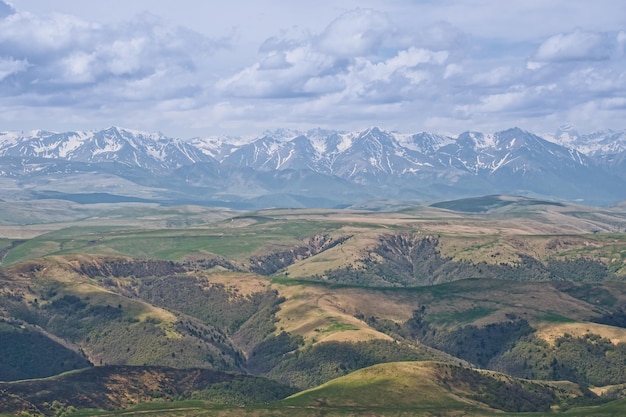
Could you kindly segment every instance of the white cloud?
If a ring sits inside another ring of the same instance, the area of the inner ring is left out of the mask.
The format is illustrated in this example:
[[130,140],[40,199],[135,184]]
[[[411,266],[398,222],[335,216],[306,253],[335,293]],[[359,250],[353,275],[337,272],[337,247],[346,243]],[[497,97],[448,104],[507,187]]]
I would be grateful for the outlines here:
[[[37,106],[42,104],[67,106],[71,103],[88,105],[92,101],[113,102],[129,96],[150,99],[167,99],[189,94],[191,89],[201,90],[207,87],[209,81],[197,71],[206,66],[215,51],[228,46],[227,40],[212,40],[182,27],[170,25],[156,16],[145,14],[137,16],[128,21],[105,25],[86,22],[76,17],[60,14],[38,16],[25,12],[18,11],[0,20],[0,61],[5,68],[3,72],[10,70],[13,75],[11,94],[20,102],[26,105],[36,97]],[[5,74],[0,83],[9,81]]]
[[616,57],[619,58],[623,58],[626,54],[626,31],[621,31],[617,34],[616,38],[617,42],[617,46]]
[[[390,46],[397,42],[392,39],[396,32],[392,22],[384,14],[367,9],[356,9],[343,14],[329,24],[319,35],[290,30],[264,41],[259,51],[267,53],[262,59],[235,74],[220,80],[216,85],[223,97],[274,98],[292,98],[305,97],[309,99],[334,93],[334,100],[360,101],[363,105],[367,99],[388,102],[405,100],[414,90],[412,86],[433,78],[432,67],[442,66],[448,58],[448,51],[436,51],[410,46],[404,49],[394,49]],[[288,39],[289,32],[294,35],[296,39]]]
[[23,71],[27,69],[29,63],[25,60],[16,60],[12,58],[0,58],[0,81],[9,76]]
[[282,29],[278,35],[272,36],[263,41],[259,47],[259,52],[269,54],[273,52],[277,52],[294,49],[306,45],[310,42],[311,36],[308,32],[301,30],[298,26],[293,26],[286,29]]
[[601,101],[602,105],[601,103],[602,108],[609,110],[626,110],[626,97],[612,97],[610,98],[606,98]]
[[[62,121],[85,123],[84,128],[118,123],[138,128],[146,126],[183,136],[192,128],[220,128],[238,130],[301,125],[351,129],[373,124],[404,130],[492,129],[514,125],[561,124],[562,120],[580,120],[588,125],[613,121],[613,128],[623,127],[626,86],[626,30],[623,19],[626,3],[619,0],[596,0],[592,3],[561,0],[530,0],[522,2],[444,0],[439,2],[349,0],[339,3],[327,0],[311,3],[278,1],[217,3],[182,0],[176,10],[162,0],[111,1],[111,6],[79,4],[73,0],[13,0],[40,10],[20,11],[0,0],[0,124],[25,129],[58,127]],[[57,4],[66,6],[65,13],[51,13]],[[71,8],[85,12],[78,17],[67,14]],[[138,13],[145,9],[156,14]],[[69,130],[80,126],[65,125]]]
[[142,67],[142,58],[144,54],[144,49],[149,41],[144,36],[127,40],[116,40],[105,48],[107,68],[111,74],[118,76],[136,73]]
[[490,87],[496,86],[507,87],[519,82],[524,78],[524,70],[521,68],[516,68],[509,66],[499,66],[483,72],[478,72],[472,75],[471,80],[471,85],[492,86]]
[[609,37],[603,33],[576,30],[574,32],[555,35],[549,38],[540,45],[534,56],[534,61],[547,62],[584,61],[589,60],[594,61],[610,59],[611,53],[611,43]]
[[69,82],[84,83],[89,83],[94,81],[93,69],[92,68],[95,58],[94,54],[90,54],[82,52],[77,52],[66,57],[60,60],[60,63],[63,68],[63,78]]
[[460,51],[469,43],[469,36],[459,28],[454,26],[448,22],[444,21],[440,21],[436,23],[431,24],[422,29],[419,29],[411,39],[411,43],[432,50],[448,50],[452,49]]
[[0,1],[0,19],[4,18],[16,12],[12,5],[3,1]]
[[[357,59],[354,65],[346,75],[351,88],[345,92],[352,100],[366,98],[374,100],[401,101],[408,99],[413,99],[412,95],[415,91],[415,85],[437,77],[440,71],[439,67],[445,63],[448,55],[445,51],[434,52],[422,49],[411,48],[407,50],[399,51],[396,55],[384,61],[374,63],[364,58]],[[438,69],[434,72],[432,67],[428,67],[421,64],[432,64]]]
[[443,76],[444,80],[449,78],[454,77],[463,73],[463,68],[460,64],[452,63],[445,67],[445,71]]
[[393,27],[386,15],[380,12],[369,9],[357,9],[345,13],[330,23],[316,41],[316,48],[322,52],[337,57],[355,57],[372,55],[376,55],[383,42],[393,31]]
[[[273,52],[260,62],[256,63],[232,76],[219,81],[215,86],[226,96],[267,98],[288,97],[298,97],[311,91],[305,87],[310,79],[324,78],[325,74],[334,72],[335,59],[315,51],[308,47],[298,47],[292,50],[281,52],[279,60]],[[273,63],[277,63],[280,65],[266,65],[268,60]]]
[[293,65],[287,61],[286,54],[283,52],[273,52],[268,55],[260,62],[259,67],[260,70],[271,70],[284,69],[288,68]]
[[72,16],[58,14],[47,17],[39,17],[26,12],[17,12],[0,21],[0,51],[17,56],[26,55],[40,59],[49,59],[52,55],[62,53],[73,48],[77,48],[93,40],[89,39],[99,28]]

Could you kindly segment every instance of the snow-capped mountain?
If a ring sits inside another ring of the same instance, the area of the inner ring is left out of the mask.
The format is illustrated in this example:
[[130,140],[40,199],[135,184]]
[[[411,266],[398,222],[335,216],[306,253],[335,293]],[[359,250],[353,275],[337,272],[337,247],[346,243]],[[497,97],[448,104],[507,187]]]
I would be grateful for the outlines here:
[[178,139],[168,138],[160,134],[147,134],[140,132],[112,127],[108,129],[96,132],[76,132],[56,133],[41,131],[37,131],[32,135],[6,135],[10,139],[0,144],[0,156],[8,156],[22,158],[56,159],[73,162],[95,163],[114,162],[130,166],[153,170],[173,169],[198,162],[209,162],[212,158],[188,143]]
[[609,130],[599,131],[588,134],[580,134],[569,125],[564,125],[553,135],[545,135],[549,140],[562,146],[575,149],[588,156],[596,162],[606,168],[611,173],[626,180],[626,131],[615,131]]
[[626,131],[616,132],[611,130],[599,131],[588,134],[580,134],[569,125],[562,125],[554,135],[545,135],[547,139],[562,146],[576,149],[585,154],[591,156],[597,156],[617,154],[626,152]]
[[[97,178],[121,178],[116,184],[133,184],[157,201],[223,204],[235,207],[254,208],[272,206],[322,206],[345,205],[369,199],[440,199],[499,193],[531,195],[606,204],[626,199],[626,133],[607,131],[584,136],[564,127],[554,135],[544,137],[516,128],[490,134],[469,131],[453,137],[428,133],[402,134],[373,127],[355,133],[318,129],[306,131],[284,130],[269,131],[255,138],[208,137],[182,140],[113,127],[102,131],[53,133],[44,131],[0,133],[0,177],[19,178],[23,190],[65,193],[75,192],[75,176],[89,177],[96,191],[102,189]],[[127,185],[115,185],[111,190],[118,194],[136,195],[136,188],[129,192]],[[81,191],[89,188],[83,183]]]

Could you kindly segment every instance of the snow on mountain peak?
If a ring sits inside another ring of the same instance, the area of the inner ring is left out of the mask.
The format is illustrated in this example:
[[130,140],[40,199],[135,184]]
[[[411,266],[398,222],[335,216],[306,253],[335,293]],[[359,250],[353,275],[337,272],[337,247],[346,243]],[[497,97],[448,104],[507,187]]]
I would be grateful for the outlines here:
[[288,141],[305,134],[304,132],[297,130],[283,128],[281,129],[267,130],[263,132],[262,136],[267,136],[280,141]]

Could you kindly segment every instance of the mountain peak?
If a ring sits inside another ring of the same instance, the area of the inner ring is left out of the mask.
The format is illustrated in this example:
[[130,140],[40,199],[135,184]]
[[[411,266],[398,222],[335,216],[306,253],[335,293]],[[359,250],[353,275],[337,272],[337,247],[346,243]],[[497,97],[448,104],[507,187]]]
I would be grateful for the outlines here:
[[277,140],[283,141],[290,140],[296,137],[305,134],[298,130],[282,128],[271,130],[267,130],[262,133],[262,136],[266,137],[270,137]]
[[369,134],[378,135],[384,133],[384,131],[380,128],[377,126],[372,126],[362,131],[363,135]]
[[[144,183],[165,189],[189,186],[210,188],[218,200],[224,196],[257,195],[287,189],[308,196],[314,188],[326,199],[338,199],[337,192],[349,189],[350,198],[366,198],[363,189],[377,198],[422,198],[457,197],[461,195],[521,193],[561,198],[599,198],[612,202],[626,198],[626,132],[586,135],[567,143],[554,138],[549,143],[542,137],[517,127],[492,134],[466,130],[455,138],[424,132],[410,135],[386,131],[377,126],[351,132],[315,129],[304,132],[288,129],[278,129],[253,138],[237,138],[219,137],[186,141],[114,126],[99,131],[54,133],[39,131],[30,134],[0,134],[0,156],[11,157],[0,163],[0,173],[16,177],[27,172],[46,172],[44,167],[73,167],[85,164],[90,171],[102,166],[118,175],[126,169],[131,182],[142,172],[150,172]],[[187,176],[175,186],[158,182],[157,178],[165,178],[180,170]],[[300,178],[297,188],[284,182],[287,176]],[[76,168],[64,168],[64,175]],[[18,165],[23,173],[14,172]],[[208,177],[212,184],[204,184]]]

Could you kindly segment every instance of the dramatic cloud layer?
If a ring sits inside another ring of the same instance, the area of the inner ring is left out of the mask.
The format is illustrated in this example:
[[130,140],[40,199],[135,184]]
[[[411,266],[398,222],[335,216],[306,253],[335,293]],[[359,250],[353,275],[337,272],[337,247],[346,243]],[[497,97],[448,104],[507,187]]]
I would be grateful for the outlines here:
[[121,15],[88,16],[83,12],[72,13],[70,1],[54,2],[70,8],[55,12],[45,8],[51,4],[34,1],[35,10],[23,10],[29,2],[11,4],[0,0],[0,130],[97,128],[115,124],[148,130],[161,130],[181,137],[219,133],[252,133],[272,127],[323,127],[357,129],[373,125],[404,131],[426,130],[449,133],[470,129],[491,131],[515,125],[538,131],[550,131],[567,122],[583,130],[609,127],[623,130],[626,113],[626,8],[621,1],[599,0],[594,2],[530,1],[515,5],[491,0],[481,2],[448,0],[439,2],[384,1],[346,2],[342,9],[327,1],[295,8],[276,1],[258,3],[237,1],[230,5],[189,7],[184,1],[171,17],[162,12],[165,2],[145,3],[151,12],[124,11],[123,2],[110,7]]

